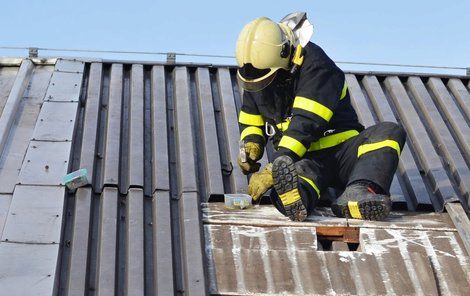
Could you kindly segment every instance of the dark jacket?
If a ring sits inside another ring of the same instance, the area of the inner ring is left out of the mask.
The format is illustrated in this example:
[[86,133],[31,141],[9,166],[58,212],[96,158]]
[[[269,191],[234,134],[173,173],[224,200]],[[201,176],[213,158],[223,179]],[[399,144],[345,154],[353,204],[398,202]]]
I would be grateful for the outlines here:
[[[288,155],[295,159],[303,157],[305,153],[321,146],[318,142],[322,138],[347,131],[361,131],[365,128],[358,122],[357,115],[351,104],[344,74],[326,54],[320,47],[310,41],[304,49],[304,61],[294,76],[283,70],[279,70],[275,79],[268,87],[258,92],[244,92],[243,101],[239,118],[241,135],[243,140],[265,144],[266,138],[264,123],[266,122],[276,127],[276,135],[272,138],[274,146],[277,150],[276,156],[283,155]],[[334,137],[330,137],[327,142],[331,142]],[[317,141],[317,145],[311,145]]]

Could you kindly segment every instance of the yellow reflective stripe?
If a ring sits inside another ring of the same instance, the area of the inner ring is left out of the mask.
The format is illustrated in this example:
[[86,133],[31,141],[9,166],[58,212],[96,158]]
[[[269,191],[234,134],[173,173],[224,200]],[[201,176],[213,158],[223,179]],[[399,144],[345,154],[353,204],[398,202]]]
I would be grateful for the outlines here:
[[320,138],[318,141],[312,143],[309,148],[308,151],[315,151],[319,150],[333,147],[340,144],[353,137],[358,135],[359,133],[358,131],[354,130],[349,130],[347,131],[346,131],[334,134]]
[[319,189],[313,181],[313,180],[310,179],[306,177],[302,176],[299,175],[299,177],[306,181],[316,192],[317,194],[317,198],[320,198],[320,191]]
[[287,130],[289,126],[290,122],[290,120],[287,120],[283,122],[276,125],[276,126],[279,130],[283,132]]
[[349,201],[348,204],[349,211],[352,218],[361,219],[362,219],[362,216],[359,208],[358,203],[357,201]]
[[302,143],[295,139],[291,137],[287,136],[284,135],[281,139],[278,146],[286,148],[292,151],[298,155],[300,158],[304,155],[307,150],[305,146]]
[[284,206],[289,205],[301,199],[299,192],[297,188],[294,189],[278,196],[280,197],[282,203]]
[[364,144],[358,147],[357,157],[359,157],[364,154],[372,151],[380,149],[385,147],[389,147],[395,149],[397,152],[399,157],[401,153],[399,143],[393,140],[384,140],[384,141],[368,144]]
[[262,126],[265,124],[264,121],[263,117],[261,115],[251,114],[247,113],[243,111],[240,111],[239,118],[239,123],[246,125],[255,126]]
[[340,100],[346,97],[347,91],[347,85],[345,81],[341,94],[340,99]]
[[308,111],[309,112],[313,113],[319,116],[328,122],[330,122],[329,121],[333,115],[333,113],[330,109],[323,105],[313,100],[304,97],[298,96],[296,96],[293,104],[293,108],[296,108]]
[[260,128],[252,126],[250,126],[246,128],[241,132],[240,140],[243,140],[246,136],[251,135],[259,135],[263,137],[264,137],[263,131]]

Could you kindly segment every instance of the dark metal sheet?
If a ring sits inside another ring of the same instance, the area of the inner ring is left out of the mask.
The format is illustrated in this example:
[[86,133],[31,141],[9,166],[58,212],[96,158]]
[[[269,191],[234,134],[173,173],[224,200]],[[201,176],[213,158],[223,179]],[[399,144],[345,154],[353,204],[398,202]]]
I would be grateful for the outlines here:
[[82,138],[80,158],[80,163],[79,167],[87,169],[90,183],[94,180],[94,165],[96,149],[96,142],[98,121],[98,117],[100,109],[100,99],[102,76],[102,64],[96,63],[92,63],[90,69],[88,80],[88,87],[86,95],[85,112],[83,121]]
[[32,137],[33,140],[48,141],[71,141],[73,134],[75,124],[75,120],[78,107],[78,102],[44,102],[41,109]]
[[238,168],[237,161],[239,150],[239,139],[240,137],[238,125],[238,116],[236,111],[231,79],[229,69],[225,68],[218,68],[218,77],[219,91],[221,98],[221,104],[222,108],[226,134],[226,138],[228,142],[228,151],[223,153],[228,153],[233,169],[231,174],[231,178],[233,185],[233,191],[239,193],[244,193],[247,189],[247,179]]
[[170,185],[168,167],[169,167],[168,156],[167,112],[165,78],[164,66],[152,66],[151,78],[152,114],[152,125],[153,129],[152,136],[153,158],[152,156],[153,164],[152,174],[153,176],[153,191],[158,190],[170,190]]
[[63,185],[63,178],[67,173],[68,164],[71,146],[71,142],[53,142],[31,141],[26,154],[19,176],[18,183],[20,184],[33,185]]
[[[351,100],[353,106],[358,114],[359,120],[366,128],[376,124],[376,122],[372,115],[372,111],[369,107],[355,76],[349,74],[346,75],[346,79]],[[405,197],[404,193],[401,188],[396,175],[395,175],[392,181],[390,191],[392,202],[397,203],[401,203],[406,204],[407,197]]]
[[177,152],[178,150],[179,172],[179,178],[182,192],[196,191],[198,188],[196,178],[195,158],[194,153],[195,149],[193,141],[193,134],[194,130],[191,121],[191,112],[189,94],[189,86],[187,68],[185,67],[175,67],[175,94],[176,116]]
[[200,149],[203,154],[205,173],[206,184],[207,188],[205,193],[207,198],[213,193],[220,193],[224,191],[222,176],[222,167],[220,161],[220,153],[218,143],[214,110],[213,104],[213,100],[208,69],[203,68],[199,68],[196,73],[197,88],[198,94],[198,100],[201,124],[199,133],[203,139],[203,147]]
[[126,245],[126,287],[128,295],[144,295],[144,208],[143,203],[144,197],[142,189],[131,188],[128,193],[127,200],[127,218]]
[[204,272],[203,250],[202,235],[202,225],[199,212],[199,199],[196,192],[189,192],[187,193],[182,193],[180,213],[181,217],[181,232],[183,252],[185,287],[185,292],[189,295],[206,295],[206,284]]
[[456,103],[450,95],[446,87],[440,78],[431,77],[427,83],[434,96],[436,97],[436,102],[438,107],[442,113],[446,116],[447,120],[451,127],[451,129],[460,145],[466,159],[470,159],[470,127],[467,121],[465,120]]
[[37,186],[32,186],[18,185],[15,189],[2,236],[2,241],[29,243],[55,244],[59,243],[62,221],[62,214],[65,190],[65,187]]
[[431,179],[434,192],[438,193],[440,200],[438,204],[434,204],[434,207],[440,211],[443,207],[441,204],[451,201],[457,200],[457,195],[453,188],[449,179],[436,152],[424,126],[414,108],[405,90],[398,77],[386,77],[385,84],[398,111],[401,120],[405,126],[414,149],[418,156],[427,176]]
[[119,182],[120,152],[121,138],[121,118],[122,106],[123,84],[123,66],[120,64],[113,64],[111,67],[109,96],[107,117],[106,117],[104,150],[103,161],[103,185],[113,185],[117,186]]
[[447,163],[450,167],[450,170],[453,174],[461,191],[462,195],[468,198],[470,191],[470,171],[458,147],[440,114],[437,108],[434,104],[431,97],[428,93],[421,79],[416,77],[410,77],[407,84],[413,95],[414,99],[420,110],[420,114],[426,119],[426,123],[435,140],[435,145],[440,152],[440,155],[445,157]]
[[453,96],[457,101],[463,113],[465,114],[467,122],[470,120],[470,95],[469,91],[464,85],[460,79],[457,79],[453,78],[448,81],[447,85],[451,91]]
[[118,199],[118,190],[115,188],[105,188],[101,196],[101,202],[100,206],[98,243],[97,262],[97,273],[96,271],[97,281],[96,292],[100,295],[115,295],[116,280],[117,248],[117,227],[118,219],[117,215]]
[[85,295],[87,272],[87,263],[88,253],[90,221],[92,198],[92,193],[91,188],[78,188],[75,197],[75,208],[73,215],[72,237],[70,247],[70,268],[68,272],[67,285],[67,295]]
[[144,101],[143,94],[144,96],[143,79],[143,65],[133,65],[131,72],[131,94],[129,106],[130,112],[130,116],[129,121],[130,125],[129,130],[129,163],[128,161],[129,169],[129,186],[136,186],[143,187],[144,177],[144,125],[143,121],[144,117]]
[[175,293],[174,288],[174,283],[173,272],[169,272],[173,270],[173,251],[171,222],[170,193],[166,191],[158,191],[154,194],[153,201],[153,247],[154,281],[154,290],[157,295],[172,295]]
[[[409,148],[410,148],[409,137],[400,157],[398,170],[403,177],[407,186],[407,191],[416,210],[423,208],[431,207],[431,199],[423,181],[420,171],[419,162],[413,158]],[[389,103],[388,103],[380,84],[375,76],[365,76],[363,80],[364,87],[366,90],[376,113],[376,114],[380,121],[386,121],[397,122],[396,118]],[[407,130],[407,126],[403,127]]]

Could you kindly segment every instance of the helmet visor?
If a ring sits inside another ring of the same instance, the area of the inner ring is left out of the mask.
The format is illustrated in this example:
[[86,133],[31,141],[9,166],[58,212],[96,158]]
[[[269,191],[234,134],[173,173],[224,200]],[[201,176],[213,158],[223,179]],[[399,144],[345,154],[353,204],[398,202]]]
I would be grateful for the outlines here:
[[267,87],[275,79],[276,75],[276,69],[259,69],[254,67],[250,64],[244,64],[243,67],[239,68],[237,75],[238,80],[243,89],[247,91],[254,92],[260,91]]

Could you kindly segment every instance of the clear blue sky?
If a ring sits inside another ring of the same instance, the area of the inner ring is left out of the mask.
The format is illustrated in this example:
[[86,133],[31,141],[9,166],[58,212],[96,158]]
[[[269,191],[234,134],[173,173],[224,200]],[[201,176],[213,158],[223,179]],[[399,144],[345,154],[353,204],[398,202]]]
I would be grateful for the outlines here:
[[[0,19],[0,46],[29,46],[59,48],[168,52],[166,51],[229,55],[233,55],[237,36],[244,24],[259,16],[267,16],[277,21],[291,11],[306,11],[315,27],[315,33],[312,40],[321,46],[334,60],[454,66],[470,66],[470,40],[469,36],[470,18],[470,1],[461,0],[441,1],[406,1],[402,0],[388,1],[271,1],[119,1],[65,1],[38,1],[12,0],[1,3],[2,15]],[[67,55],[146,60],[163,60],[162,56],[144,56],[104,54],[63,53]],[[234,64],[234,60],[184,58],[179,56],[177,61],[186,61]],[[13,56],[26,55],[25,51],[0,50],[0,56]],[[367,67],[372,70],[397,70],[393,68]],[[342,69],[356,69],[351,66],[341,65]],[[43,55],[57,55],[60,53],[48,52]]]

